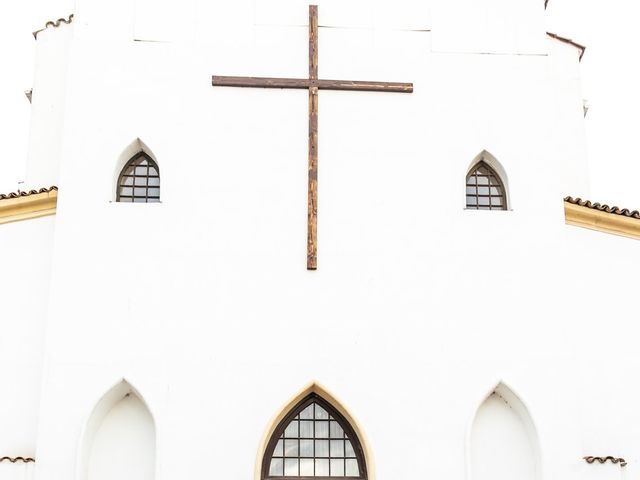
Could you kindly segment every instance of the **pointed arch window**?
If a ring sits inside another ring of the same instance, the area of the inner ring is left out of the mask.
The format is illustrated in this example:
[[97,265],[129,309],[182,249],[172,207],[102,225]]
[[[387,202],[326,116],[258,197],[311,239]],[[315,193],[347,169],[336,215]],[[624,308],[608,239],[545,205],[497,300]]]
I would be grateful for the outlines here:
[[96,405],[87,422],[80,451],[80,474],[76,477],[82,480],[100,480],[107,479],[130,480],[152,480],[155,476],[156,450],[156,431],[154,419],[143,398],[124,378],[120,383],[111,388]]
[[367,479],[366,468],[362,447],[355,432],[346,419],[333,407],[318,395],[314,393],[304,399],[280,422],[268,444],[262,467],[262,479],[312,478],[317,479],[338,477],[363,480]]
[[160,201],[160,178],[158,165],[151,157],[144,152],[140,152],[135,155],[126,163],[119,176],[117,190],[116,202],[156,203]]
[[482,160],[469,171],[466,181],[466,206],[468,209],[491,210],[507,210],[507,205],[505,187],[503,182],[498,173]]

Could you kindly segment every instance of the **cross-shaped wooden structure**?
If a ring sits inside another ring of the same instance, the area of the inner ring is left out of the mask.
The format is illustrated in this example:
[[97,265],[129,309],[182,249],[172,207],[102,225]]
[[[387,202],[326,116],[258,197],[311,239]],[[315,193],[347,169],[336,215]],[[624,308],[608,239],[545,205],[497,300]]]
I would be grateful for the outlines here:
[[318,168],[318,93],[319,89],[336,90],[413,93],[413,83],[404,83],[369,81],[329,80],[318,79],[318,9],[316,5],[309,5],[309,79],[212,76],[212,86],[243,87],[309,89],[309,142],[308,165],[308,222],[307,245],[307,270],[317,270],[317,216],[318,194],[317,174]]

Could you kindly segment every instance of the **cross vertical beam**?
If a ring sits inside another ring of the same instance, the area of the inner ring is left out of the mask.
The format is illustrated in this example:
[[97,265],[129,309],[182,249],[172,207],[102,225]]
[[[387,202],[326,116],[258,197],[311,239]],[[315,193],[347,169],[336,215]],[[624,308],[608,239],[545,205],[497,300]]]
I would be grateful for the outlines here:
[[[308,159],[308,221],[307,244],[307,270],[317,270],[317,218],[318,196],[318,106],[318,86],[311,86],[309,90],[309,136]],[[318,80],[318,13],[317,6],[309,5],[309,80]]]
[[298,89],[309,89],[309,141],[308,164],[308,217],[307,240],[307,270],[317,270],[317,219],[318,197],[318,94],[319,90],[332,90],[378,92],[413,93],[413,83],[346,80],[330,80],[318,78],[318,7],[310,4],[309,9],[309,79],[221,76],[212,76],[212,86],[259,88]]

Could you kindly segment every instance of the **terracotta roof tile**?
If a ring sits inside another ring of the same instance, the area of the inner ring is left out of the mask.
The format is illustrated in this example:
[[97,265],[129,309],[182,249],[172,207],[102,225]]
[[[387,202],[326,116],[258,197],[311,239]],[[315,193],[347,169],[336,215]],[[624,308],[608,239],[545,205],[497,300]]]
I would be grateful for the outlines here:
[[11,457],[5,456],[0,458],[0,463],[5,462],[3,461],[8,461],[12,463],[15,463],[19,461],[23,463],[30,463],[35,462],[35,459],[30,457],[20,457],[22,456],[15,457]]
[[61,18],[57,19],[59,20],[53,21],[48,21],[43,28],[33,32],[33,35],[36,40],[37,38],[37,34],[45,30],[50,27],[57,28],[62,24],[71,24],[73,20],[75,14],[71,14],[68,18],[69,19]]
[[611,456],[603,457],[605,458],[601,457],[585,456],[587,457],[583,457],[586,462],[590,464],[594,463],[594,461],[598,461],[601,465],[602,464],[609,460],[610,461],[614,464],[620,463],[620,466],[623,467],[627,465],[626,459],[622,458],[616,458]]
[[58,190],[58,186],[52,186],[48,188],[42,188],[38,190],[21,191],[13,192],[6,194],[0,194],[0,200],[23,197],[36,194],[45,193]]
[[579,198],[573,198],[569,196],[564,198],[565,202],[584,207],[596,210],[607,213],[628,217],[638,219],[640,219],[640,212],[637,210],[630,211],[629,209],[620,209],[618,206],[610,207],[606,204],[602,205],[599,203],[593,203],[588,200],[583,200]]

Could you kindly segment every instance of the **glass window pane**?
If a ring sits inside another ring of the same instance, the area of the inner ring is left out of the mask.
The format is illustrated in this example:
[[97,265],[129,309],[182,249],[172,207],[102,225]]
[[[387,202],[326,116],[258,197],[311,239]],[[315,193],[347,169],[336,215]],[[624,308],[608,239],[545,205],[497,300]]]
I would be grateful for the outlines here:
[[344,436],[344,432],[342,428],[337,421],[331,421],[330,424],[330,437],[333,438],[343,438]]
[[315,437],[318,438],[328,438],[329,434],[329,422],[327,421],[316,421],[315,424]]
[[342,440],[331,440],[330,443],[330,456],[333,457],[344,457],[344,441]]
[[288,457],[297,457],[298,455],[298,440],[285,440],[284,446],[285,456]]
[[269,476],[274,477],[284,476],[289,477],[348,477],[356,478],[360,476],[358,459],[354,445],[349,439],[340,422],[326,409],[314,402],[300,411],[292,412],[288,418],[293,418],[275,441],[272,457],[269,466]]
[[314,476],[314,460],[312,459],[301,459],[300,462],[300,476]]
[[316,440],[315,443],[315,456],[318,457],[328,457],[329,455],[329,450],[328,441],[326,440]]
[[325,459],[316,459],[315,462],[315,476],[329,476],[329,460]]
[[355,452],[354,450],[351,442],[347,440],[345,444],[345,456],[348,457],[352,457],[350,458],[356,457]]
[[148,201],[148,203],[160,203],[160,199],[158,198],[149,198]]
[[272,458],[270,465],[269,474],[271,476],[282,476],[283,474],[283,459],[279,458]]
[[300,456],[303,457],[313,457],[314,455],[314,441],[312,440],[300,440]]
[[300,424],[300,437],[303,438],[313,438],[313,426],[314,422],[312,421],[301,421]]
[[[504,192],[501,179],[497,173],[482,160],[474,168],[473,172],[467,179],[467,184],[466,188],[467,196],[467,208],[476,208],[482,210],[501,210],[506,209],[506,204]],[[483,185],[478,188],[477,194],[480,195],[490,196],[492,198],[480,198],[477,200],[473,200],[470,194],[475,193],[469,185],[477,185]]]
[[[137,203],[151,202],[158,203],[160,194],[159,190],[160,182],[157,168],[154,162],[149,159],[145,154],[139,153],[127,163],[121,174],[119,186],[119,197],[128,196],[139,197],[127,200],[119,198],[120,201],[136,202]],[[150,184],[155,188],[148,192],[146,187]],[[155,177],[152,179],[148,178],[150,173]],[[122,192],[121,188],[127,188],[128,190]],[[155,197],[157,198],[147,200],[147,197]]]
[[279,456],[283,456],[283,441],[281,440],[279,440],[276,444],[273,455],[274,456],[278,457]]
[[298,436],[298,421],[294,420],[286,427],[284,434],[285,438],[297,438]]
[[318,419],[328,419],[329,417],[328,412],[323,408],[319,405],[315,404],[315,418]]
[[307,406],[299,415],[301,419],[313,419],[313,404],[312,404],[308,406]]
[[284,475],[287,476],[297,476],[299,475],[298,468],[298,459],[292,459],[287,458],[285,461]]
[[330,476],[344,476],[344,460],[342,459],[331,459],[330,462]]
[[359,476],[359,471],[358,464],[356,459],[347,459],[346,462],[346,473],[345,471],[346,476],[352,476],[354,477]]
[[476,193],[476,187],[474,186],[467,186],[466,189],[466,193],[471,195],[475,195]]
[[119,201],[122,202],[132,202],[133,200],[132,198],[128,197],[121,197]]

